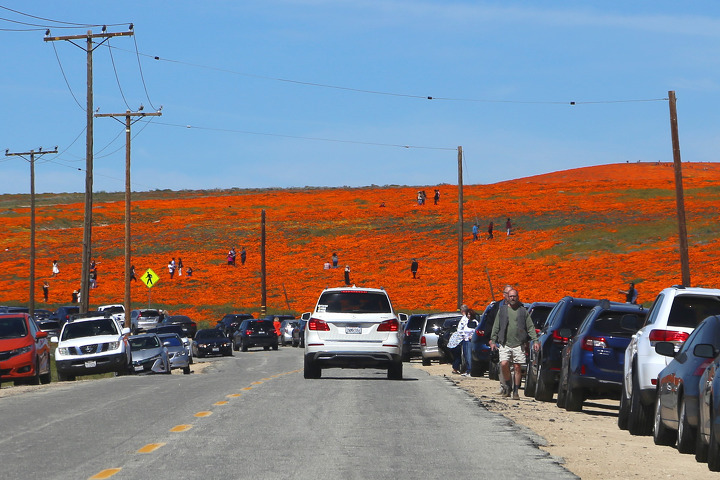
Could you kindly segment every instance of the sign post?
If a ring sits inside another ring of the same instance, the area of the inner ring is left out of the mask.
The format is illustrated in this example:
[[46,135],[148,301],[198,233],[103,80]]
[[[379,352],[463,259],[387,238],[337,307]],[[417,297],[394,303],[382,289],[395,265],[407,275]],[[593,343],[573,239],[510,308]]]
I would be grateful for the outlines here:
[[151,300],[151,294],[152,288],[159,280],[158,276],[152,269],[148,268],[141,278],[143,282],[148,288],[148,308],[150,308]]

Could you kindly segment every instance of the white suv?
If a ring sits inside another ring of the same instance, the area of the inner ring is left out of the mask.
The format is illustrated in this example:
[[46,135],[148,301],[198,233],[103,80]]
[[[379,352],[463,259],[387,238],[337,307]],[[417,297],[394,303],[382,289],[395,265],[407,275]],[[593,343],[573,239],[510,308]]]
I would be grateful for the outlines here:
[[[668,365],[672,358],[655,353],[655,343],[662,341],[669,341],[676,344],[676,351],[690,335],[696,326],[708,316],[720,314],[720,289],[695,288],[675,286],[661,291],[649,310],[644,324],[633,337],[625,352],[623,383],[618,420],[618,426],[623,429],[627,428],[634,435],[646,435],[652,432],[658,373]],[[626,326],[623,318],[623,327],[632,328],[631,324]]]
[[322,292],[305,328],[304,378],[320,378],[322,368],[374,368],[387,369],[389,379],[402,380],[402,333],[399,320],[384,289],[362,288],[361,287],[329,288]]
[[93,317],[79,319],[65,324],[62,329],[55,354],[56,369],[59,381],[74,380],[76,376],[100,373],[114,372],[119,375],[128,374],[131,364],[131,353],[128,342],[127,336],[131,331],[127,328],[122,328],[114,318]]

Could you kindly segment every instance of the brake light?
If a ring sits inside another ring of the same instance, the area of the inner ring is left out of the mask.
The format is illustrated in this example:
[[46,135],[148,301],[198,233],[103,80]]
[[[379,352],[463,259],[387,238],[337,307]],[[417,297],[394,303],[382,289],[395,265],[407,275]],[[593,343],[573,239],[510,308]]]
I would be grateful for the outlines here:
[[707,359],[700,364],[694,373],[695,376],[702,376],[704,372],[707,367],[713,360],[714,359]]
[[563,337],[559,335],[559,331],[555,330],[552,335],[552,339],[554,343],[559,343],[564,345],[568,343],[569,339],[569,337]]
[[380,323],[377,330],[379,332],[397,332],[399,329],[399,322],[394,317],[393,319],[387,320]]
[[420,337],[420,345],[422,346],[426,346],[427,342],[426,343],[426,339],[424,335]]
[[307,322],[307,327],[309,330],[320,331],[330,331],[329,325],[325,321],[318,319],[312,318]]
[[592,352],[596,348],[607,348],[606,338],[600,337],[596,337],[588,336],[583,339],[583,341],[580,347],[584,350]]
[[245,335],[248,336],[249,336],[253,334],[253,330],[249,329],[248,329],[245,331]]
[[478,337],[482,337],[485,336],[485,331],[478,328],[475,332]]
[[655,346],[655,342],[664,341],[673,342],[677,344],[685,343],[683,342],[689,337],[689,333],[680,331],[666,330],[652,330],[649,335],[649,339],[651,346]]

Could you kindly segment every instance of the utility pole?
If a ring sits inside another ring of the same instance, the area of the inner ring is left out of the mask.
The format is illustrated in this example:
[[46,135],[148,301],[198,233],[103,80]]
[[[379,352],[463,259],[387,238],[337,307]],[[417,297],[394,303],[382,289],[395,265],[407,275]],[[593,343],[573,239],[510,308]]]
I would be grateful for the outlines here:
[[35,303],[35,239],[35,181],[34,164],[36,155],[53,154],[58,154],[57,147],[50,151],[43,152],[41,146],[36,153],[33,149],[28,152],[11,153],[6,149],[5,156],[19,156],[21,157],[30,156],[30,184],[31,202],[30,229],[31,233],[30,246],[30,260],[29,299],[28,308],[30,316],[34,315]]
[[463,302],[463,232],[464,228],[463,217],[463,181],[462,160],[463,156],[462,151],[462,146],[458,146],[458,200],[459,215],[458,222],[458,264],[457,287],[457,309],[459,310]]
[[[131,291],[130,287],[131,265],[131,184],[130,180],[131,150],[131,126],[143,117],[152,116],[162,116],[161,112],[147,113],[141,111],[133,113],[129,110],[122,114],[95,114],[94,117],[109,117],[121,122],[116,117],[125,117],[126,147],[125,178],[125,262],[124,293],[125,327],[131,328]],[[140,117],[133,122],[131,117]]]
[[261,211],[261,253],[260,251],[261,259],[261,315],[265,315],[267,312],[267,296],[266,273],[266,228],[266,218],[265,211],[263,208]]
[[[104,25],[101,34],[94,34],[89,29],[86,35],[78,35],[55,37],[50,36],[50,29],[46,30],[45,42],[65,40],[85,51],[87,58],[87,95],[86,118],[87,125],[86,132],[86,170],[85,193],[85,207],[83,229],[83,246],[81,280],[81,295],[80,308],[81,312],[87,312],[89,304],[89,266],[91,257],[92,237],[92,209],[93,201],[92,197],[93,179],[93,78],[92,55],[93,51],[111,37],[134,35],[132,23],[127,32],[107,33]],[[85,48],[73,40],[86,40]],[[93,47],[94,38],[102,38],[103,40]]]
[[673,154],[676,195],[676,203],[679,233],[679,244],[681,265],[682,281],[682,285],[687,287],[691,286],[689,262],[688,245],[686,222],[684,203],[684,194],[682,182],[682,176],[678,129],[675,91],[668,91],[669,101]]

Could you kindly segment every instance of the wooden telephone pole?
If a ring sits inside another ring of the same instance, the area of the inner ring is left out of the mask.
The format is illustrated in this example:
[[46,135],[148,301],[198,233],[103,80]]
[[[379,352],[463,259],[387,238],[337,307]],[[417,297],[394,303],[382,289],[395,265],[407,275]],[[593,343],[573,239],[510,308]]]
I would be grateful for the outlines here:
[[58,154],[57,147],[50,151],[43,151],[41,146],[36,153],[33,149],[28,152],[11,153],[6,149],[5,156],[19,156],[23,157],[30,156],[30,182],[31,202],[30,229],[31,233],[30,246],[30,262],[29,299],[28,308],[30,316],[34,315],[35,303],[35,239],[35,177],[34,168],[35,156],[47,154]]
[[679,233],[679,244],[681,265],[682,285],[687,287],[691,286],[689,262],[688,245],[686,221],[684,203],[684,194],[682,180],[681,158],[680,153],[675,91],[668,91],[669,100],[672,142],[675,179],[676,197],[676,203]]
[[[116,117],[125,117],[126,147],[125,178],[125,263],[124,299],[125,319],[125,327],[131,328],[131,291],[130,287],[131,269],[131,184],[130,180],[131,150],[131,128],[132,124],[138,121],[143,117],[154,116],[162,116],[161,112],[148,113],[142,112],[136,112],[132,113],[129,109],[125,113],[113,114],[96,114],[93,116],[97,118],[104,117],[109,117],[119,121]],[[132,117],[139,117],[133,122]]]
[[[124,36],[130,36],[134,34],[131,23],[129,32],[106,33],[104,26],[101,34],[94,34],[89,29],[86,35],[78,35],[54,37],[50,36],[50,30],[46,30],[45,42],[65,40],[85,51],[87,56],[87,95],[86,118],[87,125],[86,132],[86,171],[85,194],[85,207],[83,229],[83,242],[82,267],[80,283],[81,287],[81,295],[80,308],[81,312],[87,312],[89,304],[89,266],[91,258],[92,236],[92,217],[93,161],[93,76],[92,55],[93,51],[111,37]],[[87,40],[84,48],[73,40]],[[93,47],[94,38],[102,38],[103,40]]]
[[462,161],[463,155],[462,150],[462,146],[458,146],[457,153],[458,151],[458,206],[459,210],[458,225],[458,265],[457,269],[458,273],[457,278],[457,309],[459,310],[463,302],[463,235],[464,231],[463,215],[464,211],[463,206],[464,201],[463,196],[463,178]]

